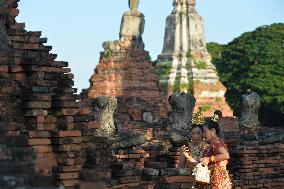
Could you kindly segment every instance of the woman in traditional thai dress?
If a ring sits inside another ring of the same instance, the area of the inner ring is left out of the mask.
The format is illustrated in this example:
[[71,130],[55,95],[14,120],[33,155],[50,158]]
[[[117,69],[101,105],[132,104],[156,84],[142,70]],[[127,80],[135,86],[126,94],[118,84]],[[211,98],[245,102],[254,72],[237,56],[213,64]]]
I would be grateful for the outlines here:
[[202,164],[205,165],[209,165],[209,166],[211,170],[210,189],[232,189],[232,184],[226,167],[229,159],[230,158],[227,147],[223,140],[218,137],[220,133],[220,128],[218,123],[219,119],[222,115],[222,111],[215,111],[214,115],[211,119],[206,121],[205,125],[203,127],[203,134],[206,140],[210,145],[207,152],[205,153],[205,157],[201,159]]
[[193,124],[191,128],[190,129],[190,141],[187,146],[182,146],[180,153],[179,166],[182,167],[194,167],[200,160],[203,156],[205,151],[209,146],[204,140],[203,142],[203,127],[202,127],[205,122],[205,118],[203,114],[199,111],[199,112],[193,114],[192,123]]
[[181,149],[180,154],[179,165],[181,168],[186,167],[194,167],[200,160],[203,157],[204,153],[209,146],[206,142],[202,140],[203,138],[203,133],[202,126],[194,125],[190,130],[190,134],[191,140],[188,145],[189,146],[183,146]]
[[[193,125],[190,130],[190,139],[191,139],[188,145],[181,148],[179,162],[179,167],[182,168],[186,167],[189,168],[194,168],[196,165],[204,155],[205,151],[207,151],[209,147],[209,144],[204,141],[203,138],[203,127],[202,127],[205,122],[205,118],[203,114],[199,111],[200,112],[194,113],[192,120]],[[201,184],[195,183],[194,182],[194,186],[191,188],[205,188],[205,186]]]

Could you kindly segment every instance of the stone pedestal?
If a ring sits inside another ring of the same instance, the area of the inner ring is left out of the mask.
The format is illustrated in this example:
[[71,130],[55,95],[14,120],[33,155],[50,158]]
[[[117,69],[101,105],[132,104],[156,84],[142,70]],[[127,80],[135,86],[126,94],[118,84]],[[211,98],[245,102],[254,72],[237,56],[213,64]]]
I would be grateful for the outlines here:
[[144,167],[144,163],[145,159],[150,156],[143,150],[139,149],[135,149],[131,150],[123,150],[116,152],[117,163],[112,163],[110,167],[112,170],[112,176],[113,182],[111,188],[115,189],[116,188],[138,187],[141,181],[140,172]]
[[176,188],[184,188],[191,189],[193,187],[194,183],[194,177],[192,175],[189,175],[185,176],[172,176],[162,177],[161,182],[159,186],[161,188],[167,189]]
[[119,150],[119,151],[115,153],[115,157],[117,158],[117,162],[128,162],[133,163],[134,167],[140,169],[144,168],[144,165],[145,159],[149,157],[149,154],[148,154],[143,150],[139,148],[134,148],[131,150]]
[[192,172],[191,169],[170,168],[169,168],[163,170],[161,170],[159,182],[158,180],[156,187],[159,188],[163,188],[167,189],[174,188],[192,188],[192,187],[194,183],[194,176],[192,176]]
[[169,156],[168,159],[169,157],[168,167],[171,168],[178,168],[179,164],[180,149],[176,147],[172,147],[169,149],[168,156]]
[[127,47],[134,48],[139,48],[144,49],[144,44],[142,39],[142,35],[144,31],[145,20],[143,14],[137,11],[128,11],[126,12],[125,12],[122,18],[120,32],[120,44],[123,48]]

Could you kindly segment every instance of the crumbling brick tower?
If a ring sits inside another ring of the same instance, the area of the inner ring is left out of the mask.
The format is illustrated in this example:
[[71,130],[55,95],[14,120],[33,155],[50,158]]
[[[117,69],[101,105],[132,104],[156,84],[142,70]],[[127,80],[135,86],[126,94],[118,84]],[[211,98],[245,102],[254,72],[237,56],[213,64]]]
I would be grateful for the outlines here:
[[96,68],[95,71],[90,80],[90,87],[83,92],[85,98],[91,99],[100,96],[111,96],[118,97],[118,103],[117,114],[120,116],[116,116],[122,124],[124,128],[132,128],[139,125],[139,121],[143,122],[144,121],[151,124],[156,122],[161,118],[167,116],[168,108],[166,99],[162,99],[157,85],[158,79],[155,73],[154,67],[151,62],[149,52],[145,51],[142,36],[145,21],[143,14],[136,9],[125,12],[122,19],[120,31],[120,39],[115,41],[108,41],[103,44],[105,51],[101,53],[99,64]]
[[45,187],[59,185],[63,185],[67,187],[72,187],[77,184],[82,164],[81,152],[81,131],[75,130],[74,117],[78,110],[78,105],[76,102],[75,90],[73,87],[73,74],[71,74],[67,62],[55,61],[56,55],[50,53],[51,47],[43,45],[47,40],[46,38],[40,38],[42,32],[29,32],[24,29],[25,23],[17,23],[14,18],[19,14],[18,5],[18,0],[0,0],[0,83],[1,87],[0,94],[0,164],[0,180],[1,188],[10,187]]

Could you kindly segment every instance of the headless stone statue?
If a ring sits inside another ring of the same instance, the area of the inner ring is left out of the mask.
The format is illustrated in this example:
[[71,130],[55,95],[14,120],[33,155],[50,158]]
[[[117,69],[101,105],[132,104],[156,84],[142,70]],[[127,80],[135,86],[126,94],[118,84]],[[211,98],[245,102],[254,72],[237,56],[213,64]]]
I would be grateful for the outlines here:
[[93,117],[95,121],[99,122],[100,126],[98,130],[98,135],[101,136],[108,137],[108,141],[111,148],[112,149],[126,149],[139,146],[143,144],[147,141],[147,137],[144,134],[137,131],[124,131],[121,126],[118,125],[114,123],[114,117],[113,119],[114,110],[115,110],[117,106],[117,102],[116,98],[112,97],[108,97],[102,96],[93,100],[92,105],[92,111]]
[[171,124],[169,134],[168,132],[168,137],[172,145],[176,147],[182,146],[188,142],[188,137],[190,134],[190,129],[192,125],[191,121],[194,108],[196,100],[195,100],[194,96],[189,93],[180,93],[176,92],[169,97],[168,101],[172,108],[172,111],[170,116],[170,120]]
[[258,141],[262,144],[284,143],[284,129],[282,128],[276,128],[260,127],[260,124],[258,118],[258,112],[261,105],[260,98],[260,97],[257,93],[250,91],[248,93],[242,96],[242,106],[243,104],[242,113],[240,119],[240,125],[242,137],[243,141]]
[[258,94],[254,92],[250,91],[248,93],[242,96],[242,111],[240,119],[240,126],[244,139],[251,140],[252,140],[256,139],[260,125],[258,118],[258,114],[261,103],[260,102],[260,98]]
[[131,11],[138,11],[139,0],[128,0],[129,7]]

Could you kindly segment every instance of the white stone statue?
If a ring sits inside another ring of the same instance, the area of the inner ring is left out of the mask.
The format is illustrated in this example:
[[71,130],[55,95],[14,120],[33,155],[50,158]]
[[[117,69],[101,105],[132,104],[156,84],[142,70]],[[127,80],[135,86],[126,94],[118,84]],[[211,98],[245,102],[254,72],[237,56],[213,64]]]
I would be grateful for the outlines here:
[[138,11],[139,0],[128,0],[129,7],[131,11]]

